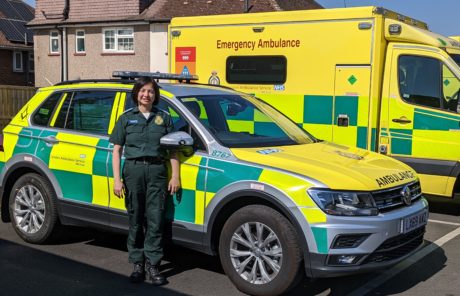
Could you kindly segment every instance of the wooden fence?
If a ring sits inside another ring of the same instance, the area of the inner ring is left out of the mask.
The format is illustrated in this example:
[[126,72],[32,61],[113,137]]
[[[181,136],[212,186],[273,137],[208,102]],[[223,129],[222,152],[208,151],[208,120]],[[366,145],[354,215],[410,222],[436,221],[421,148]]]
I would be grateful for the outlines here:
[[20,86],[0,85],[0,131],[3,129],[24,105],[36,92],[36,88],[34,87]]

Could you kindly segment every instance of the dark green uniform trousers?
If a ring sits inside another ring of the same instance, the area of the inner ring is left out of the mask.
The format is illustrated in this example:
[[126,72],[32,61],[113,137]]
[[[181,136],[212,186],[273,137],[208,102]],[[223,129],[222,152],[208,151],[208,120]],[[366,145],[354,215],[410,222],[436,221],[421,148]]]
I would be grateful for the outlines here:
[[134,160],[126,160],[123,170],[123,176],[126,192],[125,200],[129,218],[129,231],[127,245],[129,256],[129,262],[134,263],[143,263],[146,258],[151,265],[159,265],[163,256],[162,237],[165,201],[167,193],[167,170],[164,163],[148,164]]

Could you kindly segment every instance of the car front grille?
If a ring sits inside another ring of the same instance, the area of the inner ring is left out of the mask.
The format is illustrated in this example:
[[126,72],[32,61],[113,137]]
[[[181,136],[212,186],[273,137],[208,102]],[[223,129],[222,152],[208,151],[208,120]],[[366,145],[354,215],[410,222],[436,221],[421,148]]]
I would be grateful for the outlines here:
[[412,183],[384,190],[375,191],[371,193],[378,208],[380,212],[384,212],[388,211],[404,206],[403,197],[402,192],[405,186],[409,186],[411,194],[411,203],[421,198],[422,195],[420,183],[421,182],[417,181]]
[[389,239],[385,241],[371,254],[360,264],[377,263],[384,262],[396,259],[408,254],[414,250],[418,247],[423,243],[423,238],[425,231],[425,227],[421,227],[408,233],[399,235],[395,237]]

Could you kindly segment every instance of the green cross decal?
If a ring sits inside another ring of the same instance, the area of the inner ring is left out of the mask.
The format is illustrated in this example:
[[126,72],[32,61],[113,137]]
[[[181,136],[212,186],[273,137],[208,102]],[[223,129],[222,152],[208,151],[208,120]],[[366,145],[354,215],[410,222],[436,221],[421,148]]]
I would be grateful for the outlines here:
[[357,78],[353,75],[352,75],[348,78],[348,81],[352,86],[355,82],[356,84]]

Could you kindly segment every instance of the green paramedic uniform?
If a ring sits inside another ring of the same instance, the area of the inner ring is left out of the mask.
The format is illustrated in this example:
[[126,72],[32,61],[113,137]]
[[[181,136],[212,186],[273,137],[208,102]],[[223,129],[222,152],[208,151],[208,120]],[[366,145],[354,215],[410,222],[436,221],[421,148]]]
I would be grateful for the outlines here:
[[173,130],[173,125],[170,114],[153,106],[148,120],[136,107],[122,114],[118,120],[110,137],[110,142],[124,147],[125,162],[122,171],[122,178],[126,189],[125,203],[129,219],[129,231],[127,243],[129,255],[129,262],[143,264],[146,258],[151,265],[159,265],[163,256],[162,239],[165,200],[167,195],[168,174],[165,162],[167,151],[160,146],[160,138]]

